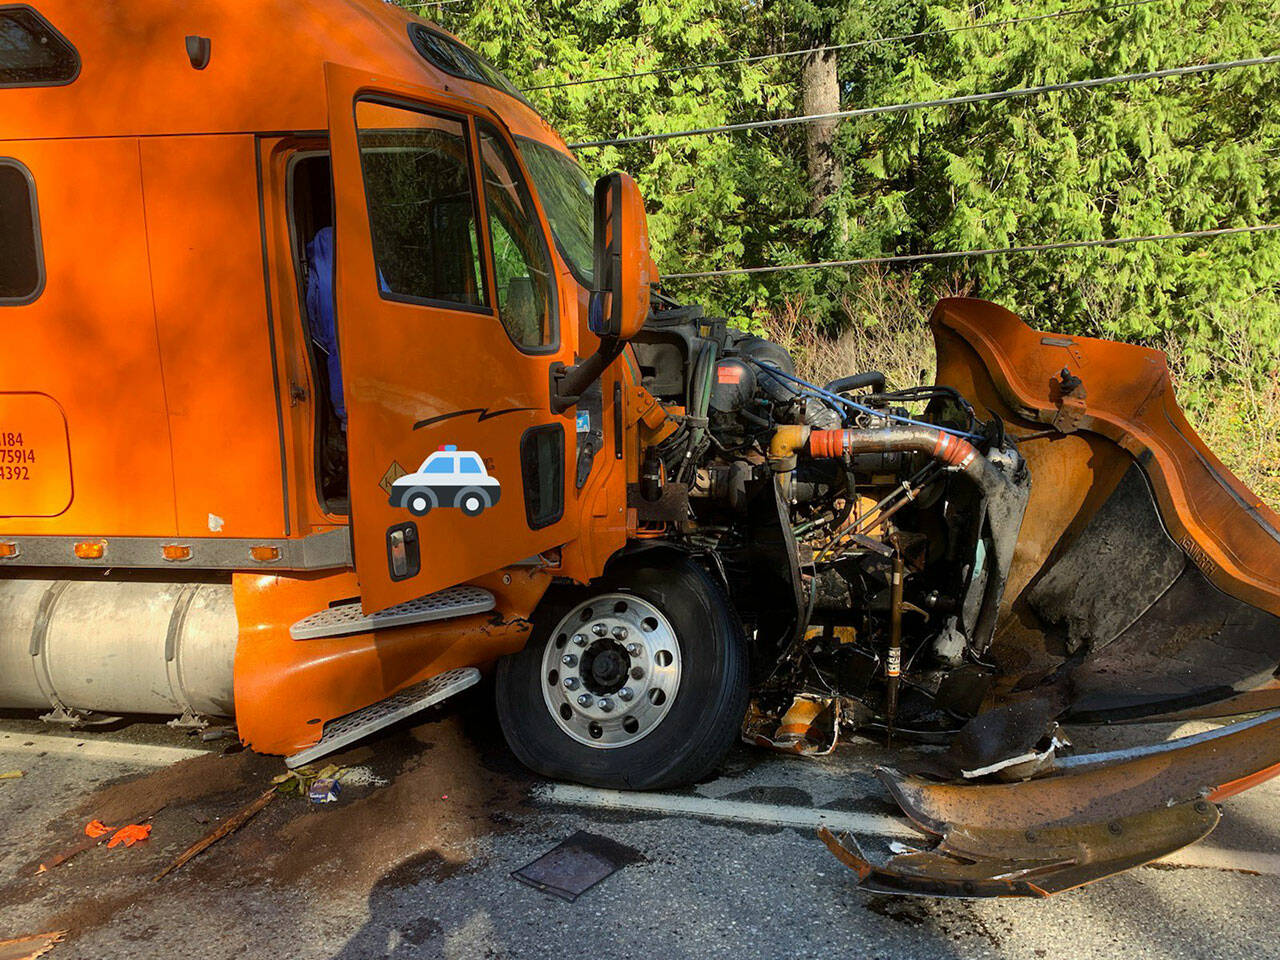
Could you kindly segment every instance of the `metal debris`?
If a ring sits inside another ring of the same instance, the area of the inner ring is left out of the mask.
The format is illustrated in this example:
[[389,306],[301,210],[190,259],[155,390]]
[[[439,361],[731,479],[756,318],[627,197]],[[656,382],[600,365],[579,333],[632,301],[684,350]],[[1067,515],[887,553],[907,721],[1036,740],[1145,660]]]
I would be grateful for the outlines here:
[[818,834],[834,855],[856,872],[863,887],[881,892],[945,897],[1048,896],[1161,858],[1208,835],[1221,817],[1216,803],[1280,772],[1280,715],[1279,711],[1213,731],[1146,747],[1057,759],[1048,775],[1018,783],[933,782],[880,767],[876,773],[915,826],[935,843],[931,849],[895,855],[882,863],[871,862],[852,838],[839,839],[824,827]]
[[578,831],[550,851],[510,875],[523,883],[572,903],[589,889],[626,865],[645,860],[638,851],[610,839],[582,831]]

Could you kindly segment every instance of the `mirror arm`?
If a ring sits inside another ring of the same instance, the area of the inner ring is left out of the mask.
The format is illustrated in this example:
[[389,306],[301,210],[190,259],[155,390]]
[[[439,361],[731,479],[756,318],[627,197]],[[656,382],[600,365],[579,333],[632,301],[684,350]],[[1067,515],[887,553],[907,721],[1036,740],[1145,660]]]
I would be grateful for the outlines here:
[[599,347],[595,353],[569,367],[556,363],[551,366],[551,408],[553,413],[560,413],[578,403],[582,395],[603,373],[610,363],[620,355],[626,342],[618,337],[602,337]]

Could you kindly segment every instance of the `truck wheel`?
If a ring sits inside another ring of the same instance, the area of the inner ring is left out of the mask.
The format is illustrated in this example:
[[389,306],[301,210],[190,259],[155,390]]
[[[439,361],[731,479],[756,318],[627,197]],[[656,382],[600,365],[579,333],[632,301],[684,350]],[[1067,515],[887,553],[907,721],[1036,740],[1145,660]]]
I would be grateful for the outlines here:
[[521,762],[543,776],[609,788],[652,789],[691,783],[713,772],[737,737],[749,698],[746,647],[741,628],[720,585],[694,561],[681,557],[666,562],[622,565],[585,590],[564,591],[541,606],[526,649],[499,661],[496,678],[497,711],[507,742]]
[[427,491],[420,489],[415,489],[410,492],[405,501],[407,507],[412,514],[419,517],[424,516],[431,510],[434,504],[433,499]]
[[476,489],[466,489],[461,492],[457,500],[459,507],[466,516],[472,517],[480,515],[486,507],[486,501],[484,495]]

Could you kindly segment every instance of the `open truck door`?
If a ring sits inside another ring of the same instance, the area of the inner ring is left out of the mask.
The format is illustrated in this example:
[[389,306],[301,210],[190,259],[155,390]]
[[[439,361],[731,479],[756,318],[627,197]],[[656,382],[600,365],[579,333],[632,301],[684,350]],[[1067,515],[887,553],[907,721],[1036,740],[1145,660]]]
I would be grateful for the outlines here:
[[335,201],[337,330],[348,417],[348,451],[354,556],[366,614],[425,595],[536,555],[577,535],[576,515],[566,508],[566,445],[574,441],[571,410],[555,415],[550,404],[551,366],[574,359],[570,325],[562,320],[545,224],[509,136],[491,114],[443,94],[326,63]]

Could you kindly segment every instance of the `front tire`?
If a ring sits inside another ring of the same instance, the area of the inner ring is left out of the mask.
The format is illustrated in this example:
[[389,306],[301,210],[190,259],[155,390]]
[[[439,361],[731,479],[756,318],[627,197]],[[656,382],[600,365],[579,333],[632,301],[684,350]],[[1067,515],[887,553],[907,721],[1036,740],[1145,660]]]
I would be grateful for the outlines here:
[[617,566],[588,588],[562,590],[539,606],[529,644],[521,651],[499,661],[496,679],[497,712],[507,742],[521,762],[543,776],[609,788],[656,789],[691,783],[713,772],[737,738],[748,700],[747,648],[740,626],[719,583],[689,558],[668,556],[656,561],[633,560]]

